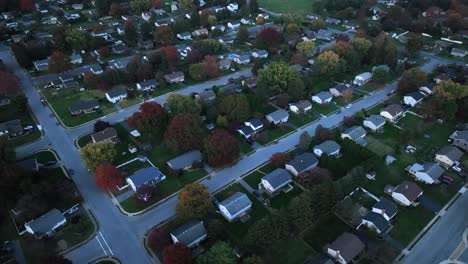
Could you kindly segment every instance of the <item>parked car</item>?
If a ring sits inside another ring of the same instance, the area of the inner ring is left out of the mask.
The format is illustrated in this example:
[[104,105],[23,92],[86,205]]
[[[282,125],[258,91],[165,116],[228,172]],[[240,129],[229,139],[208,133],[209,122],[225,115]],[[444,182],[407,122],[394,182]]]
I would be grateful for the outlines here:
[[346,104],[346,109],[350,109],[352,106],[352,104],[348,104],[347,106]]
[[72,214],[76,212],[77,210],[78,212],[79,207],[77,206],[75,206],[67,210],[67,213],[71,215]]
[[453,184],[454,181],[453,178],[452,178],[448,176],[444,175],[445,176],[440,177],[440,179],[442,182],[451,185],[449,184]]

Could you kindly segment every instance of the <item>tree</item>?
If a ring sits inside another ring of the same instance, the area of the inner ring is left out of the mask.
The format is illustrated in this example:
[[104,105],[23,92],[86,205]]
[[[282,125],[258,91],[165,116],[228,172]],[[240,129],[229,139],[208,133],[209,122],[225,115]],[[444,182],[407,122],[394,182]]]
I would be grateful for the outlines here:
[[188,52],[186,59],[185,57],[185,62],[190,65],[191,64],[197,63],[200,62],[202,58],[201,54],[199,50],[194,48]]
[[427,76],[425,72],[423,71],[418,67],[413,67],[403,72],[402,77],[408,84],[411,88],[416,90],[424,84],[425,84],[427,80]]
[[25,68],[32,66],[33,62],[32,58],[31,57],[28,53],[27,49],[24,43],[12,43],[11,45],[11,49],[19,65]]
[[322,142],[328,140],[333,140],[336,138],[336,134],[333,130],[324,127],[320,125],[316,127],[315,135],[316,139],[320,142]]
[[294,78],[296,79],[292,79],[288,84],[287,89],[288,96],[289,95],[293,101],[296,101],[302,99],[304,95],[305,87],[304,82],[299,78]]
[[240,148],[239,142],[230,134],[226,131],[222,129],[217,129],[205,139],[204,144],[203,152],[209,165],[211,166],[218,167],[223,165],[230,164],[237,160],[239,158]]
[[80,154],[82,158],[85,162],[87,166],[90,170],[95,170],[98,165],[104,162],[112,162],[113,159],[116,153],[113,143],[105,143],[98,143],[88,144],[80,149]]
[[122,184],[123,180],[122,174],[120,172],[114,165],[108,162],[105,162],[100,164],[96,167],[95,178],[96,185],[103,190],[114,189],[118,186]]
[[316,218],[315,212],[312,208],[313,204],[310,196],[306,191],[300,195],[293,198],[289,203],[287,207],[287,214],[290,222],[299,230],[304,230],[306,227],[311,226]]
[[290,60],[290,63],[294,65],[295,64],[299,65],[304,66],[307,64],[307,59],[304,53],[299,52],[295,52],[297,53],[294,53]]
[[182,0],[178,1],[178,2],[181,8],[185,9],[186,10],[193,9],[191,8],[195,7],[194,0]]
[[162,138],[164,132],[168,122],[168,114],[166,110],[159,104],[155,102],[146,102],[140,105],[140,111],[133,114],[128,120],[130,125],[137,128],[146,138],[150,139],[155,142],[159,142]]
[[260,83],[266,86],[269,94],[276,94],[287,91],[289,83],[293,80],[299,78],[299,73],[295,70],[290,68],[289,65],[283,62],[272,62],[267,69],[260,70],[258,74],[258,80],[257,87]]
[[108,122],[100,120],[98,120],[94,125],[94,130],[93,128],[94,133],[96,133],[104,130],[109,127],[111,127],[111,124]]
[[320,69],[321,73],[325,74],[330,75],[334,74],[337,70],[337,68],[339,60],[339,56],[335,53],[332,51],[326,51],[321,53],[318,57],[318,64],[320,65]]
[[109,12],[111,1],[109,0],[95,0],[95,6],[97,13],[98,16],[101,17],[107,15]]
[[16,160],[16,153],[13,144],[9,141],[7,137],[3,136],[1,137],[0,138],[0,168],[10,164],[14,164]]
[[468,97],[468,85],[463,85],[459,83],[457,83],[451,80],[447,80],[449,81],[443,81],[438,84],[434,89],[434,95],[439,99],[445,101],[453,101],[461,99]]
[[161,47],[160,50],[164,54],[168,64],[173,66],[177,64],[179,61],[179,54],[177,50],[174,46],[167,46],[165,47]]
[[372,46],[372,42],[364,38],[360,38],[358,37],[353,39],[349,42],[352,47],[357,53],[360,59],[361,60],[367,57]]
[[451,31],[455,33],[462,29],[463,29],[464,21],[463,23],[464,18],[460,13],[453,11],[449,11],[448,14],[447,20],[445,21],[445,25],[450,28]]
[[218,105],[218,111],[223,114],[227,115],[227,116],[230,121],[242,122],[249,118],[251,114],[250,104],[247,98],[244,94],[230,94],[222,96],[219,100]]
[[312,141],[312,139],[310,135],[307,131],[304,131],[300,136],[299,140],[299,144],[298,145],[299,149],[303,150],[304,151],[309,150],[310,145]]
[[257,0],[253,0],[249,1],[250,14],[251,13],[257,13],[259,9],[259,6]]
[[121,16],[125,11],[120,5],[120,3],[116,2],[112,2],[112,4],[110,6],[109,15],[110,15],[116,18],[117,17]]
[[333,179],[332,178],[332,173],[327,169],[317,167],[301,174],[297,177],[297,181],[304,187],[310,190],[312,190],[316,185],[320,184],[325,181]]
[[280,212],[276,212],[264,217],[251,225],[243,241],[248,246],[254,248],[266,249],[270,246],[276,241],[284,239],[287,234],[288,228],[288,221],[286,216]]
[[131,1],[130,2],[130,8],[133,14],[137,15],[141,15],[142,12],[147,11],[150,7],[150,5],[149,0],[133,0]]
[[207,76],[206,71],[205,65],[202,63],[196,63],[198,64],[194,64],[190,65],[189,70],[189,74],[191,78],[198,81],[205,80]]
[[110,54],[110,48],[106,46],[103,46],[98,49],[98,53],[101,58],[107,58]]
[[323,29],[327,28],[327,22],[322,19],[317,19],[313,21],[312,21],[310,26],[312,30],[317,31],[321,29]]
[[422,49],[424,42],[422,35],[417,34],[410,32],[409,34],[408,32],[408,37],[406,42],[405,44],[407,49],[410,54],[414,54],[420,50],[421,49]]
[[72,260],[71,262],[70,260],[65,258],[65,257],[61,255],[59,256],[45,256],[41,257],[39,263],[42,264],[72,264]]
[[49,72],[54,73],[60,73],[67,70],[71,69],[71,65],[70,58],[66,55],[60,51],[54,51],[51,55],[49,59],[49,63],[48,68]]
[[256,47],[260,49],[266,49],[272,51],[276,51],[276,50],[279,46],[282,40],[282,36],[275,28],[271,27],[267,27],[262,30],[257,34],[256,39]]
[[285,33],[290,36],[298,34],[301,30],[299,26],[295,23],[288,23],[285,28]]
[[34,0],[21,0],[20,4],[20,8],[22,12],[30,12],[35,11],[35,7]]
[[389,77],[389,73],[385,69],[379,68],[378,68],[373,71],[373,73],[372,80],[378,83],[382,84],[388,81]]
[[345,103],[349,103],[353,101],[354,93],[353,94],[353,89],[349,89],[345,90],[342,94],[343,99]]
[[205,68],[205,72],[208,77],[211,78],[215,78],[219,76],[220,74],[220,66],[218,60],[216,56],[210,56],[208,55],[207,57],[206,55],[203,63]]
[[270,158],[270,163],[277,168],[284,168],[285,164],[289,161],[289,156],[287,153],[283,152],[277,152],[273,154],[272,155]]
[[15,99],[17,106],[17,108],[20,114],[21,113],[26,114],[29,108],[28,102],[28,98],[24,95],[22,94],[18,94]]
[[223,241],[218,241],[211,246],[209,250],[201,255],[197,259],[197,263],[204,264],[237,264],[237,257],[233,248],[227,243]]
[[163,2],[160,0],[154,0],[150,3],[152,3],[152,7],[155,9],[159,9],[163,8]]
[[138,37],[138,33],[136,29],[135,25],[132,19],[129,19],[125,22],[124,33],[126,43],[127,43],[132,46],[136,44]]
[[150,232],[150,233],[147,240],[149,247],[154,251],[160,252],[165,248],[171,244],[171,238],[169,232],[167,231],[162,227],[158,227]]
[[154,41],[158,44],[165,46],[173,44],[175,39],[174,38],[174,33],[171,28],[171,27],[164,25],[160,25],[162,26],[157,27],[154,32]]
[[397,63],[398,51],[396,46],[393,40],[390,35],[384,34],[379,34],[374,40],[373,45],[370,51],[369,57],[370,57],[373,64],[386,64],[390,67],[395,67]]
[[91,89],[96,89],[99,82],[100,81],[98,76],[95,74],[91,72],[85,72],[83,75],[83,82],[86,87],[86,88]]
[[300,52],[305,54],[309,54],[312,50],[314,50],[316,46],[315,42],[310,40],[306,40],[301,42],[296,45],[296,49]]
[[248,28],[245,26],[241,26],[236,34],[236,41],[239,43],[244,43],[248,41],[249,39],[249,35]]
[[19,80],[16,76],[9,72],[5,71],[0,71],[0,95],[12,96],[16,96],[20,94],[21,92],[20,84]]
[[178,243],[169,246],[164,249],[163,254],[163,264],[190,264],[192,263],[192,259],[191,250],[187,247],[182,244]]
[[85,31],[81,31],[77,29],[69,29],[66,33],[65,40],[69,46],[73,49],[79,50],[83,50],[87,49],[88,46],[89,36]]
[[174,116],[181,113],[186,113],[199,114],[201,111],[201,106],[199,103],[189,96],[182,95],[178,94],[170,94],[168,97],[164,107]]
[[252,256],[247,257],[243,259],[241,263],[244,264],[263,264],[265,263],[262,258],[256,255],[252,255]]
[[58,27],[54,29],[53,36],[53,40],[55,44],[55,48],[58,50],[63,51],[66,49],[66,43],[65,39],[66,35],[66,31],[68,30],[68,26],[62,25],[63,26],[58,26]]
[[204,127],[203,123],[200,116],[195,114],[186,113],[182,113],[175,116],[171,121],[166,130],[164,138],[167,145],[172,150],[180,153],[195,149],[201,149],[202,143],[206,133]]
[[213,209],[213,205],[210,194],[207,187],[200,183],[194,183],[186,186],[179,194],[178,198],[178,202],[176,208],[177,215],[183,219],[200,218],[205,216]]

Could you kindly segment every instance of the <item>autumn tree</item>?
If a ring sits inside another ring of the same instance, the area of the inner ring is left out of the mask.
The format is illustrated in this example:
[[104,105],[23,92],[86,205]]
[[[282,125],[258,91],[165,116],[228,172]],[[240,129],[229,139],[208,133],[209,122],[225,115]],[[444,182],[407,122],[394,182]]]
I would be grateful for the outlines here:
[[30,12],[35,11],[35,5],[34,0],[20,0],[20,8],[22,12]]
[[161,9],[163,6],[163,4],[161,0],[152,0],[151,3],[153,8],[157,9]]
[[315,42],[310,40],[306,40],[301,42],[296,45],[296,49],[300,52],[305,54],[309,54],[312,50],[314,50],[316,46]]
[[356,37],[349,42],[351,46],[356,52],[361,60],[367,57],[372,46],[372,42],[364,38]]
[[417,89],[427,82],[427,74],[418,67],[413,67],[403,72],[402,76],[402,80],[403,79],[407,81],[409,86],[414,87],[412,88]]
[[295,52],[297,53],[294,53],[290,60],[290,63],[294,65],[295,64],[299,65],[304,66],[307,64],[307,58],[305,54],[300,52]]
[[398,51],[396,46],[393,40],[390,35],[386,34],[380,34],[374,39],[372,47],[369,52],[369,56],[371,59],[372,64],[386,64],[391,67],[395,67],[397,63]]
[[106,143],[98,143],[88,144],[80,149],[80,154],[82,158],[85,162],[87,166],[90,170],[95,170],[98,165],[104,162],[111,162],[116,154],[116,151],[112,143],[104,142]]
[[165,46],[173,44],[175,39],[174,38],[174,33],[171,28],[171,27],[164,25],[160,25],[162,26],[157,27],[154,32],[154,41],[158,44]]
[[292,225],[294,225],[298,230],[302,230],[312,225],[317,216],[314,211],[312,200],[308,192],[303,192],[303,193],[293,198],[289,203],[287,207],[287,213],[288,219]]
[[160,252],[165,248],[171,244],[171,238],[169,232],[167,231],[162,227],[158,227],[150,232],[149,237],[148,235],[147,241],[149,246],[153,251]]
[[226,131],[222,129],[216,129],[205,139],[204,144],[203,152],[206,157],[207,161],[210,166],[218,167],[224,165],[232,163],[239,158],[240,146],[238,140]]
[[265,249],[269,247],[276,241],[282,240],[287,236],[289,223],[286,215],[280,211],[281,212],[274,212],[266,216],[252,224],[248,230],[246,235],[243,240],[246,246],[248,246],[252,248]]
[[163,254],[163,264],[191,264],[192,262],[192,254],[190,249],[184,245],[179,243],[177,243],[169,246],[164,249]]
[[251,110],[249,102],[247,98],[244,94],[230,94],[220,97],[218,103],[218,111],[223,114],[227,115],[228,119],[231,121],[242,122],[249,118],[251,114]]
[[257,34],[256,39],[256,47],[260,49],[266,49],[273,52],[274,51],[278,48],[282,40],[282,36],[275,28],[271,27],[267,27],[262,30]]
[[98,17],[104,16],[108,14],[109,12],[110,7],[111,3],[111,0],[95,0],[95,2],[94,6],[95,6]]
[[141,15],[141,13],[148,10],[150,6],[149,0],[131,0],[130,3],[130,8],[133,14],[137,15]]
[[189,10],[193,8],[194,6],[195,8],[194,0],[182,0],[178,1],[178,2],[181,8],[186,9],[184,10]]
[[220,74],[220,66],[218,60],[216,56],[205,56],[204,62],[203,63],[205,68],[205,72],[208,77],[211,78],[215,78],[219,76]]
[[0,95],[12,96],[16,96],[21,93],[20,83],[18,78],[16,76],[9,72],[5,71],[0,71]]
[[0,168],[7,165],[12,164],[16,161],[16,153],[13,145],[11,141],[9,141],[7,137],[0,137]]
[[353,100],[354,95],[353,90],[354,89],[349,89],[345,90],[342,94],[343,99],[345,103],[351,103]]
[[318,125],[315,132],[315,138],[320,142],[322,142],[328,140],[334,140],[336,137],[336,133],[332,130],[328,128],[322,127],[324,126]]
[[284,168],[285,164],[289,161],[289,155],[285,152],[277,152],[273,154],[272,155],[270,158],[270,163],[277,168]]
[[170,114],[174,116],[181,113],[186,113],[199,114],[201,111],[201,105],[195,100],[189,96],[187,96],[179,94],[170,94],[168,97],[166,102],[164,106],[168,110]]
[[197,63],[201,61],[202,59],[202,58],[201,54],[199,50],[194,48],[195,49],[190,50],[187,55],[185,59],[185,62],[190,65],[191,64]]
[[443,81],[438,84],[434,89],[434,95],[439,99],[445,101],[453,101],[461,99],[468,97],[468,85],[463,85],[459,83],[457,83],[451,80],[447,80],[449,81]]
[[337,68],[339,61],[339,56],[335,53],[332,51],[326,51],[324,52],[323,52],[319,55],[317,60],[320,67],[320,69],[321,73],[329,75],[333,75],[337,70]]
[[183,219],[200,218],[205,216],[213,209],[213,205],[210,194],[207,187],[200,183],[193,183],[186,186],[179,194],[178,198],[178,202],[176,208],[177,215]]
[[268,95],[272,95],[288,91],[288,85],[291,81],[299,78],[299,73],[295,70],[290,68],[289,65],[283,62],[274,62],[269,65],[267,69],[259,70],[258,77],[258,82],[257,86],[262,86],[266,87]]
[[193,64],[189,66],[189,74],[191,78],[197,81],[201,81],[206,79],[207,76],[206,69],[205,65],[202,63],[196,63],[198,64]]
[[112,4],[110,6],[109,15],[114,16],[112,17],[117,17],[121,16],[125,12],[123,8],[121,7],[120,3],[116,2],[112,2]]
[[169,64],[173,66],[177,64],[179,61],[179,54],[177,50],[174,46],[167,46],[165,47],[161,47],[160,50],[164,54],[166,59],[168,63]]
[[54,73],[60,73],[65,71],[71,69],[71,64],[69,56],[68,56],[60,51],[54,51],[51,55],[49,59],[49,63],[48,68],[49,72]]
[[315,186],[325,181],[333,179],[332,178],[332,173],[327,169],[317,167],[301,174],[297,177],[297,181],[304,187],[308,189],[312,189]]
[[108,162],[103,162],[96,167],[95,178],[96,185],[102,190],[115,189],[117,185],[118,186],[122,184],[123,180],[122,174],[120,172],[114,165]]
[[201,149],[203,140],[206,133],[200,116],[196,114],[182,113],[175,116],[171,121],[166,130],[164,138],[165,142],[168,147],[174,151],[181,153],[186,152],[190,150],[197,149]]
[[98,53],[101,58],[107,58],[110,54],[110,48],[106,46],[103,46],[98,49]]
[[389,81],[389,76],[390,78],[389,72],[384,69],[380,68],[378,68],[373,71],[372,79],[373,81],[381,84],[386,82]]
[[66,33],[65,40],[69,46],[73,49],[79,50],[83,50],[88,48],[88,42],[90,38],[90,36],[86,32],[76,29],[68,29]]
[[218,241],[211,246],[209,250],[204,253],[197,258],[197,263],[204,264],[237,264],[237,257],[234,250],[227,242],[222,241]]
[[134,127],[138,129],[145,137],[155,142],[159,142],[161,140],[168,122],[168,113],[161,105],[156,102],[146,102],[140,105],[140,111],[133,114],[128,120],[129,124]]

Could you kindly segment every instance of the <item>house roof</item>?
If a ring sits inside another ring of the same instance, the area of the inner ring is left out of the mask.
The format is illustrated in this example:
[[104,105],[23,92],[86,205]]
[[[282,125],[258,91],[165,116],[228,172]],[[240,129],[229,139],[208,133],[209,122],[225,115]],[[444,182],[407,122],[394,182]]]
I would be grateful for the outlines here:
[[287,170],[280,168],[279,168],[263,177],[262,180],[264,180],[268,182],[275,190],[282,187],[287,184],[291,182],[292,180],[291,176]]
[[203,102],[207,102],[212,101],[216,99],[216,93],[211,89],[201,92],[197,95],[200,101],[201,100]]
[[451,78],[450,74],[446,73],[442,73],[438,75],[433,79],[438,79],[443,81],[446,80],[450,80]]
[[467,51],[462,49],[457,48],[453,48],[451,52],[454,53],[462,55],[466,55],[467,53]]
[[71,106],[69,108],[70,112],[76,112],[83,111],[95,108],[99,106],[99,104],[97,100],[80,100],[76,102]]
[[393,116],[395,116],[404,111],[403,107],[401,105],[397,104],[391,104],[380,111],[382,112],[386,111],[387,112]]
[[350,136],[352,140],[356,140],[366,135],[367,132],[366,131],[363,127],[359,126],[353,126],[342,132],[342,134],[346,134]]
[[420,195],[423,191],[422,190],[416,183],[408,181],[404,181],[398,185],[393,191],[393,192],[402,194],[404,196],[409,200],[412,202],[416,200]]
[[363,80],[367,80],[372,78],[372,74],[369,72],[366,72],[362,73],[356,76],[355,78],[362,78]]
[[415,91],[410,93],[409,93],[404,96],[407,97],[412,97],[415,101],[419,101],[423,99],[424,97],[424,96],[421,92]]
[[179,242],[180,243],[187,246],[190,245],[197,240],[207,235],[207,232],[204,226],[202,221],[192,220],[172,231],[171,234],[176,237]]
[[132,181],[136,188],[137,188],[154,180],[158,181],[162,180],[162,178],[164,175],[160,172],[158,168],[154,167],[149,167],[138,170],[135,173],[128,177],[128,179]]
[[365,246],[363,242],[356,236],[353,234],[345,232],[329,245],[328,247],[336,251],[339,251],[339,254],[343,257],[346,262],[347,263],[348,263],[357,256],[364,250]]
[[172,79],[170,80],[181,78],[179,77],[184,77],[184,73],[179,71],[175,72],[168,74],[165,75],[165,78]]
[[346,90],[347,90],[351,88],[344,84],[338,84],[334,86],[335,87],[329,88],[331,89],[329,90],[334,89],[341,93],[345,91]]
[[112,127],[108,127],[103,130],[95,133],[91,135],[93,141],[97,143],[103,141],[110,139],[115,138],[118,136],[117,131]]
[[307,152],[302,154],[295,157],[294,159],[287,163],[287,165],[289,165],[293,167],[298,173],[301,173],[317,165],[318,163],[318,159],[311,153],[307,153]]
[[249,136],[255,132],[250,126],[247,126],[245,125],[241,127],[238,130],[242,131],[243,134],[248,137]]
[[126,89],[120,87],[112,89],[108,92],[107,93],[110,98],[113,98],[118,97],[124,95],[128,94],[127,93]]
[[273,120],[275,121],[279,121],[289,116],[288,112],[282,109],[279,109],[267,115],[268,116]]
[[198,150],[193,150],[177,157],[171,160],[167,161],[168,166],[175,170],[183,169],[187,167],[189,167],[196,161],[201,161],[202,159],[202,153]]
[[463,155],[463,153],[461,150],[454,146],[453,146],[448,145],[443,147],[435,153],[437,154],[435,155],[442,155],[447,156],[450,160],[455,161],[456,161],[460,160]]
[[232,195],[226,199],[220,202],[220,205],[226,208],[227,211],[233,216],[251,206],[252,202],[245,193],[237,192]]
[[332,96],[330,92],[326,91],[323,91],[319,93],[315,95],[313,95],[319,98],[323,101],[325,101],[331,98],[332,98]]
[[254,52],[257,53],[258,56],[263,56],[268,55],[268,51],[264,50],[258,50]]
[[325,153],[329,155],[332,153],[336,152],[337,150],[341,149],[341,146],[335,141],[331,140],[327,140],[316,146],[315,145],[314,149],[319,149],[323,151]]
[[146,80],[140,83],[139,83],[141,87],[145,88],[144,87],[156,86],[158,84],[156,80],[154,79],[149,79],[151,80]]
[[423,164],[416,163],[411,166],[411,170],[417,172],[425,173],[431,178],[436,181],[438,180],[440,176],[444,173],[444,169],[437,163],[433,162],[426,162]]
[[372,207],[374,208],[382,210],[387,215],[391,218],[396,215],[396,214],[398,211],[396,204],[386,199],[381,197],[379,202],[378,202]]
[[377,213],[370,211],[362,218],[374,224],[380,232],[384,232],[386,230],[390,227],[390,223],[381,215]]
[[457,131],[452,134],[451,137],[454,140],[463,140],[468,141],[468,130],[465,130],[461,131]]
[[380,65],[379,65],[372,67],[372,71],[374,71],[378,69],[382,69],[388,72],[390,69],[388,65],[384,64]]
[[249,123],[254,127],[259,127],[263,126],[263,122],[260,119],[256,118],[251,118],[246,121],[245,122],[245,123]]
[[40,235],[45,234],[51,231],[54,227],[54,226],[63,221],[65,221],[65,217],[63,215],[58,209],[54,208],[49,211],[38,218],[27,223],[28,226],[33,230],[36,235]]
[[23,128],[19,119],[15,119],[2,123],[0,123],[0,133],[6,131],[8,131],[8,133],[13,133],[11,134],[17,133],[23,131]]
[[300,101],[295,103],[294,105],[299,109],[306,109],[312,106],[311,102],[307,100],[302,100]]
[[370,122],[375,125],[374,126],[378,127],[382,126],[386,122],[385,118],[380,115],[371,115],[364,120]]
[[180,37],[191,37],[191,36],[190,32],[181,32],[183,33],[179,33]]

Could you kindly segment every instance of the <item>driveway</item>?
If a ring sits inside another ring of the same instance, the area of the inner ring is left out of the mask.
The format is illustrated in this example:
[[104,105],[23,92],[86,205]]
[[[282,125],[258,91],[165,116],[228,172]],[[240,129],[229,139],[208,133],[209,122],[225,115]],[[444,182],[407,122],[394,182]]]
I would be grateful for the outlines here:
[[421,205],[428,209],[428,210],[432,211],[436,214],[443,208],[438,204],[427,197],[428,196],[422,195],[419,199]]

